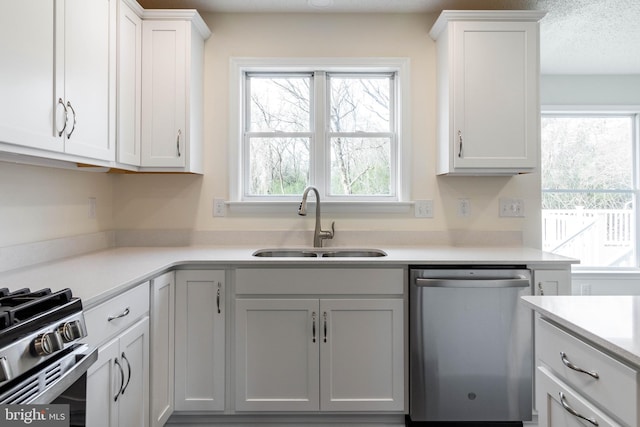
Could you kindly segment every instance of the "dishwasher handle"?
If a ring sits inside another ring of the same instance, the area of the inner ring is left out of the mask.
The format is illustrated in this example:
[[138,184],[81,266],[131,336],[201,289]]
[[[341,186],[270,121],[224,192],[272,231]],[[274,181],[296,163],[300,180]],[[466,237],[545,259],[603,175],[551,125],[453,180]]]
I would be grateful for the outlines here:
[[415,278],[415,285],[421,287],[446,288],[525,288],[530,286],[530,281],[528,278],[517,277],[513,278],[474,278],[470,279],[450,278]]

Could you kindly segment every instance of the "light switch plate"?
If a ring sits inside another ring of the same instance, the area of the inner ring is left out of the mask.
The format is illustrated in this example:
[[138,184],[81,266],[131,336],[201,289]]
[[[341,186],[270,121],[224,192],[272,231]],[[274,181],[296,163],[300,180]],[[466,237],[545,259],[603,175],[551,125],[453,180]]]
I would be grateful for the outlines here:
[[524,206],[524,201],[521,199],[501,198],[499,201],[499,217],[525,217]]
[[433,218],[433,200],[416,200],[414,205],[415,213],[415,217],[422,218]]
[[469,217],[471,213],[471,207],[470,200],[466,198],[460,198],[462,199],[458,199],[457,212],[457,216],[462,217]]

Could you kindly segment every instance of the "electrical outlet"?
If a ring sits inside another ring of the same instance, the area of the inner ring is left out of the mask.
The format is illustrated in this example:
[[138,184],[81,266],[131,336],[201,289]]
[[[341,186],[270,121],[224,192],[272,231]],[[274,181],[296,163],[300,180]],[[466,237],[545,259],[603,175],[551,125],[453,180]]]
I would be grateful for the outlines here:
[[88,200],[88,219],[95,219],[96,217],[96,209],[97,201],[95,197],[89,197]]
[[515,199],[501,198],[499,201],[499,217],[524,217],[524,201],[521,199]]
[[470,200],[466,198],[461,198],[463,199],[458,199],[457,214],[460,217],[468,217],[470,216],[471,210]]
[[414,206],[415,212],[415,217],[424,218],[433,218],[433,200],[416,200]]
[[218,198],[214,198],[213,203],[213,216],[216,217],[224,217],[226,214],[226,208],[224,199]]

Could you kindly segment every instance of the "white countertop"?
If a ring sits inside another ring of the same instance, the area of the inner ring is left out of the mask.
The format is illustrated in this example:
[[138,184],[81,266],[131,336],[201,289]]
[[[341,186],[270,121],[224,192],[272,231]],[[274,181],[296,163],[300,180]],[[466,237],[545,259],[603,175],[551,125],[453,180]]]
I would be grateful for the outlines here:
[[640,368],[640,296],[527,296],[522,298],[524,303],[548,319],[603,348],[617,357]]
[[53,290],[71,288],[74,295],[82,298],[85,308],[89,308],[135,285],[173,268],[185,265],[206,266],[212,268],[226,268],[236,266],[279,266],[290,265],[327,267],[352,266],[404,267],[408,265],[431,264],[517,264],[541,266],[559,264],[564,266],[577,261],[531,248],[479,247],[412,247],[382,248],[388,255],[384,257],[368,258],[259,258],[251,256],[257,247],[248,248],[203,246],[186,246],[182,247],[126,247],[110,249],[6,272],[0,274],[0,287],[15,289],[26,287],[34,289],[49,287]]

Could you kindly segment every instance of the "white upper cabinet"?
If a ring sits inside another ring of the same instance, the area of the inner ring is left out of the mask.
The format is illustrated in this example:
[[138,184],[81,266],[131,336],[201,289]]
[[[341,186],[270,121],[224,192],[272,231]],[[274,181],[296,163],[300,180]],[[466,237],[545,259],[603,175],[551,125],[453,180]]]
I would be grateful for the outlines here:
[[202,173],[203,137],[203,78],[204,40],[209,37],[210,31],[200,16],[195,11],[146,11],[143,18],[142,31],[142,131],[141,166],[147,170],[172,171]]
[[120,0],[118,15],[118,56],[117,111],[117,162],[139,167],[141,159],[141,72],[142,50],[142,21],[140,17],[143,9],[129,0]]
[[438,150],[437,173],[457,175],[510,175],[535,171],[538,162],[539,128],[539,21],[545,13],[536,11],[444,11],[431,29],[430,35],[437,43],[438,109],[437,136]]
[[[113,119],[115,111],[115,37],[117,0],[64,0],[64,9],[59,12],[64,15],[64,51],[56,56],[64,55],[64,62],[56,61],[56,76],[64,76],[63,80],[57,77],[56,99],[63,99],[66,108],[65,153],[103,160],[115,161],[115,123]],[[57,33],[58,41],[63,34]],[[61,46],[57,42],[56,49]]]
[[115,160],[115,145],[113,116],[115,95],[115,48],[112,37],[115,33],[115,0],[62,0],[43,4],[32,1],[3,2],[0,16],[0,36],[4,41],[0,47],[0,55],[3,59],[0,69],[0,91],[3,100],[0,104],[0,142],[46,151],[28,151],[4,147],[4,151],[48,157],[47,151],[107,161]]
[[0,20],[0,62],[0,99],[0,142],[59,152],[64,151],[63,139],[56,134],[54,116],[57,100],[54,100],[55,78],[54,68],[55,62],[55,44],[51,41],[55,39],[55,7],[53,2],[49,2],[45,5],[38,1],[4,1],[1,7]]

